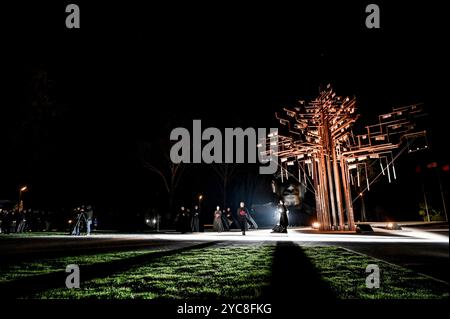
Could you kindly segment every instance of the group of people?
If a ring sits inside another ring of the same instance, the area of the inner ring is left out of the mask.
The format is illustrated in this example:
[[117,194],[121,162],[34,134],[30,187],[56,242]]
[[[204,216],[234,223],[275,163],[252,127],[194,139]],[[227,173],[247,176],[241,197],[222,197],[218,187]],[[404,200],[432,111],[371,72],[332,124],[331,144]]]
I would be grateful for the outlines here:
[[[252,228],[257,230],[258,226],[247,208],[244,202],[241,202],[237,210],[237,221],[231,212],[231,209],[229,208],[225,211],[221,211],[219,206],[217,206],[214,216],[213,230],[220,232],[229,230],[233,224],[242,230],[242,235],[246,235],[246,230]],[[276,226],[272,229],[272,233],[287,233],[288,223],[288,214],[289,212],[285,205],[284,201],[280,199],[277,208],[279,215],[279,221]]]
[[[257,229],[258,225],[243,202],[241,202],[236,214],[235,216],[232,212],[230,207],[225,210],[221,210],[219,205],[215,209],[213,221],[213,230],[219,232],[229,231],[231,228],[241,229],[243,235],[245,235],[246,230],[251,229]],[[183,233],[194,232],[200,232],[200,215],[199,206],[195,205],[192,211],[184,206],[181,206],[175,218],[176,231]]]
[[[217,206],[214,212],[213,223],[213,230],[219,233],[227,231],[234,228],[241,230],[242,235],[246,235],[246,231],[250,229],[258,229],[258,226],[244,202],[240,202],[240,204],[236,211],[235,216],[229,207],[225,210],[221,210],[220,206]],[[194,232],[200,232],[199,208],[196,204],[192,211],[183,206],[181,206],[179,211],[175,218],[176,230],[181,233]],[[272,233],[287,233],[288,223],[288,214],[289,212],[285,205],[283,200],[280,200],[277,206],[277,210],[279,214],[279,220],[276,226],[272,229]]]
[[237,217],[233,216],[231,209],[227,208],[226,210],[222,211],[219,206],[216,207],[216,211],[214,213],[213,230],[219,232],[227,231],[233,228],[240,228],[242,232],[242,235],[245,235],[246,230],[251,229],[249,228],[256,229],[259,227],[247,208],[244,202],[241,202],[237,211],[236,216]]
[[195,205],[191,213],[191,210],[186,208],[183,206],[180,207],[180,210],[176,216],[175,220],[176,230],[182,233],[193,232],[199,232],[200,230],[199,209],[198,205]]
[[0,233],[6,233],[4,234],[15,233],[22,233],[27,231],[36,230],[49,229],[49,224],[48,220],[44,217],[45,214],[38,211],[32,211],[31,209],[23,210],[18,211],[17,209],[0,209]]
[[[217,206],[214,216],[213,230],[220,232],[229,230],[234,223],[242,231],[242,235],[245,235],[246,230],[250,228],[257,229],[258,226],[247,208],[244,202],[241,202],[237,210],[237,222],[232,214],[230,207],[225,211],[221,211],[219,206]],[[279,214],[279,220],[276,226],[272,229],[272,233],[287,233],[287,229],[289,224],[288,217],[289,212],[283,200],[281,198],[277,206],[277,210]]]
[[25,212],[18,212],[12,209],[10,210],[4,209],[0,209],[0,233],[7,233],[5,234],[12,233],[21,232],[25,231]]

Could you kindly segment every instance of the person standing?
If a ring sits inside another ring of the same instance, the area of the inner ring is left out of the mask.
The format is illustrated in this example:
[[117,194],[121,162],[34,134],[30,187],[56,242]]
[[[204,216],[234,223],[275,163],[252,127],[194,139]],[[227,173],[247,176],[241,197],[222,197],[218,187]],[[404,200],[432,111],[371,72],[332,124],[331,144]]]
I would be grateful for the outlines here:
[[283,201],[284,200],[280,200],[277,208],[280,215],[280,219],[278,224],[274,227],[272,232],[275,233],[287,233],[288,222],[287,209]]
[[192,215],[191,228],[192,232],[199,232],[199,209],[197,205],[195,205],[193,210]]
[[258,226],[252,215],[253,212],[254,214],[254,209],[251,209],[251,212],[248,212],[247,217],[247,221],[249,225],[250,225],[252,229],[258,229]]
[[229,231],[230,229],[230,223],[229,225],[228,220],[226,216],[226,211],[224,210],[223,209],[221,217],[224,230],[225,231]]
[[26,212],[27,211],[23,210],[18,213],[18,223],[17,232],[19,233],[23,233],[25,231],[26,221]]
[[219,233],[223,231],[224,230],[222,220],[222,213],[219,206],[217,206],[214,214],[213,229],[213,230],[218,232]]
[[230,230],[231,229],[234,223],[235,226],[236,224],[232,215],[231,209],[229,207],[226,209],[225,216],[229,225]]
[[181,206],[181,207],[176,219],[177,231],[181,232],[182,233],[186,233],[186,228],[188,217],[187,211],[186,210],[184,206]]
[[191,228],[192,222],[192,216],[191,212],[189,208],[187,208],[186,211],[184,225],[185,232],[192,232],[192,226]]
[[87,235],[89,235],[91,234],[91,229],[93,218],[93,211],[92,206],[88,205],[86,208],[86,225],[87,231],[86,229]]
[[240,206],[237,211],[237,217],[241,228],[242,234],[242,235],[246,235],[246,233],[245,233],[248,228],[247,223],[248,210],[247,209],[244,202],[240,202]]

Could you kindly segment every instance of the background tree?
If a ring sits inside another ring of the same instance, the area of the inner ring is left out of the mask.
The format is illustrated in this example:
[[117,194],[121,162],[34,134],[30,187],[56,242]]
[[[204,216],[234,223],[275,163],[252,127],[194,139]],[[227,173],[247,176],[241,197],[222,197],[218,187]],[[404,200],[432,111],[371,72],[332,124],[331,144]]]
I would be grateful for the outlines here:
[[165,140],[159,140],[153,143],[143,143],[142,164],[147,170],[158,177],[164,191],[167,197],[167,205],[162,205],[166,210],[163,214],[167,221],[171,220],[174,215],[174,207],[176,192],[182,178],[185,166],[183,163],[176,164],[171,161],[170,156],[170,144]]
[[223,163],[217,164],[216,163],[211,166],[219,178],[223,196],[223,200],[222,207],[225,209],[227,206],[227,191],[230,183],[236,172],[236,164]]

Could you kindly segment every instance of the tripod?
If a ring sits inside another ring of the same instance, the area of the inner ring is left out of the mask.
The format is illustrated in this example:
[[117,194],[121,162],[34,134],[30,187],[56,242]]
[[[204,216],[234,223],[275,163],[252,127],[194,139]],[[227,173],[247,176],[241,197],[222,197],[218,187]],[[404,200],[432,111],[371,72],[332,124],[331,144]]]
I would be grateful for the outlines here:
[[80,212],[77,216],[77,219],[74,228],[72,232],[72,235],[80,235],[82,225],[83,221],[85,226],[87,223],[87,221],[86,216],[84,212]]

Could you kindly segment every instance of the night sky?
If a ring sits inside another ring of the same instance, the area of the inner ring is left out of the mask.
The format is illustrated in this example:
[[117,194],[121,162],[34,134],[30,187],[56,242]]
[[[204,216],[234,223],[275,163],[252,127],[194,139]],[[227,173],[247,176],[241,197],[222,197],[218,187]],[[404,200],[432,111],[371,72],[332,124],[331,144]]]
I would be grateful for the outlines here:
[[[1,32],[2,36],[0,130],[0,199],[16,199],[18,186],[27,184],[31,187],[26,199],[30,205],[44,209],[57,209],[90,202],[100,211],[114,211],[121,214],[145,210],[165,200],[159,178],[142,167],[142,157],[159,158],[157,145],[168,145],[170,129],[180,125],[191,129],[193,119],[201,119],[204,127],[270,127],[275,125],[274,112],[284,106],[293,106],[297,99],[314,99],[321,85],[332,84],[340,95],[356,95],[363,124],[375,123],[377,114],[388,112],[394,107],[423,102],[428,113],[430,151],[402,157],[398,171],[399,180],[392,185],[380,181],[369,196],[369,210],[380,209],[399,218],[417,218],[417,201],[410,200],[421,195],[421,184],[414,168],[434,161],[448,165],[447,147],[446,86],[447,51],[444,12],[427,2],[427,6],[406,1],[393,3],[378,1],[381,11],[381,30],[365,29],[365,2],[325,3],[314,1],[315,5],[296,5],[262,4],[256,1],[243,7],[241,2],[170,3],[144,5],[142,1],[124,1],[120,4],[106,1],[76,1],[81,10],[81,30],[65,29],[65,7],[69,2],[58,3],[2,5]],[[208,165],[192,165],[187,168],[177,196],[177,202],[191,205],[194,197],[200,193],[208,197],[207,207],[213,207],[221,197],[217,179]],[[432,173],[425,173],[431,192],[436,188]],[[253,171],[255,167],[242,167],[241,174]],[[448,186],[448,173],[443,175],[444,187]],[[256,194],[253,202],[265,201]],[[441,205],[436,194],[435,206]],[[241,183],[238,177],[232,184]]]

